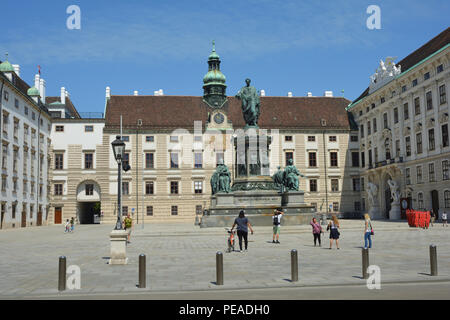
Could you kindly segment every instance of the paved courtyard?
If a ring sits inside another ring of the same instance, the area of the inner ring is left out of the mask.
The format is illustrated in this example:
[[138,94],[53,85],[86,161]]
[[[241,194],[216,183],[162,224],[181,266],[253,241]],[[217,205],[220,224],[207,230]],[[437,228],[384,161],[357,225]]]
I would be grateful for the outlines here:
[[[328,233],[322,237],[322,247],[314,247],[310,226],[282,227],[280,239],[281,244],[272,244],[271,227],[254,227],[255,235],[249,235],[249,251],[244,253],[225,253],[227,235],[224,228],[202,228],[189,224],[146,224],[144,228],[137,224],[133,230],[131,242],[127,247],[128,265],[120,266],[108,265],[110,245],[109,234],[113,225],[77,225],[73,234],[64,234],[63,227],[59,226],[6,230],[0,231],[0,298],[15,298],[49,296],[69,297],[73,295],[94,294],[131,294],[146,291],[153,293],[214,290],[253,289],[301,287],[312,287],[330,285],[365,285],[365,280],[361,279],[361,247],[363,243],[363,220],[341,220],[340,250],[328,250]],[[373,225],[375,230],[374,247],[370,251],[370,264],[380,266],[382,283],[418,282],[441,281],[449,286],[450,274],[450,229],[438,224],[427,230],[408,227],[406,222],[375,221]],[[67,266],[76,265],[81,268],[81,289],[58,293],[58,256],[67,256]],[[147,289],[136,288],[138,280],[138,256],[142,253],[147,255]],[[216,286],[215,256],[217,251],[224,251],[224,286]],[[290,282],[290,249],[297,249],[299,257],[299,282]],[[437,245],[439,276],[430,277],[429,244]]]

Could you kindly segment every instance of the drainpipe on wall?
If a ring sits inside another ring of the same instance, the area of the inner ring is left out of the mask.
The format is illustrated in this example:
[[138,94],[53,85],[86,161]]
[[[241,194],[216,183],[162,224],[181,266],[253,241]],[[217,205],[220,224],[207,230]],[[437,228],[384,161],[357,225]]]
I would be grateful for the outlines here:
[[[40,190],[38,186],[40,186],[39,182],[40,176],[40,169],[41,171],[40,162],[40,123],[42,110],[38,103],[39,110],[38,123],[38,132],[37,137],[38,143],[37,150],[38,148],[37,162],[38,162],[37,166],[38,170],[36,180],[37,184],[36,182],[37,193],[36,191],[37,197],[36,202],[36,206],[37,216],[39,213],[39,199],[40,195],[39,190]],[[36,215],[36,219],[38,218]],[[42,222],[41,220],[41,224],[42,226]]]
[[138,126],[136,129],[136,220],[138,224],[139,222],[139,212],[138,205],[139,207],[138,198],[139,194],[138,189],[139,184],[138,175],[138,136]]
[[[326,152],[325,135],[325,131],[323,131],[323,140],[324,158],[325,177],[325,184],[326,202],[326,212],[327,218],[329,213],[328,200],[328,192],[327,167],[327,156]],[[325,219],[324,220],[325,222]]]

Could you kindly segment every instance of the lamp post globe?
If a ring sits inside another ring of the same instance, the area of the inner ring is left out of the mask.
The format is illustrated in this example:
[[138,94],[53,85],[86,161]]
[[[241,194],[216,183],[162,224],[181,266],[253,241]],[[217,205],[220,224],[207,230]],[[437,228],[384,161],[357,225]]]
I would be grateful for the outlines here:
[[111,143],[115,159],[117,161],[118,165],[118,200],[117,221],[116,225],[115,230],[122,230],[121,215],[122,208],[121,207],[121,177],[122,163],[125,147],[125,143],[121,140],[121,136],[116,136],[116,140],[115,140]]

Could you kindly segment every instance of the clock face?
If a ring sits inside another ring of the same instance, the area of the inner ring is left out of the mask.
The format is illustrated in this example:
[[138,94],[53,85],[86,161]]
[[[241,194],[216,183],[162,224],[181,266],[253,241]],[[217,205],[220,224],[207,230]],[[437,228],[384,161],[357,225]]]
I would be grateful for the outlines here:
[[214,119],[215,123],[220,124],[222,124],[224,121],[224,115],[221,113],[216,113],[214,117]]

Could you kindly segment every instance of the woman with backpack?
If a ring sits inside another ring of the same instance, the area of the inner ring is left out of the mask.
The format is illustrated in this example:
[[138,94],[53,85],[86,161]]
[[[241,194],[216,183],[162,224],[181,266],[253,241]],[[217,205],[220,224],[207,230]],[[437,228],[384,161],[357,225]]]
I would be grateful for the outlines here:
[[[280,228],[281,218],[283,214],[283,211],[280,209],[275,209],[274,212],[272,219],[273,219],[273,239],[272,243],[275,243],[280,244],[279,240]],[[276,238],[276,242],[275,240]]]
[[[371,223],[370,215],[367,213],[364,215],[365,219],[364,240],[365,242],[364,249],[371,248],[372,246],[372,245],[371,235],[373,235],[373,229]],[[369,247],[367,246],[368,244],[369,242]]]
[[329,223],[327,227],[327,231],[330,230],[330,248],[328,249],[332,249],[332,244],[333,240],[335,240],[337,249],[341,249],[339,247],[339,238],[340,234],[338,230],[339,226],[339,222],[337,217],[335,216],[337,215],[332,215],[332,219]]

